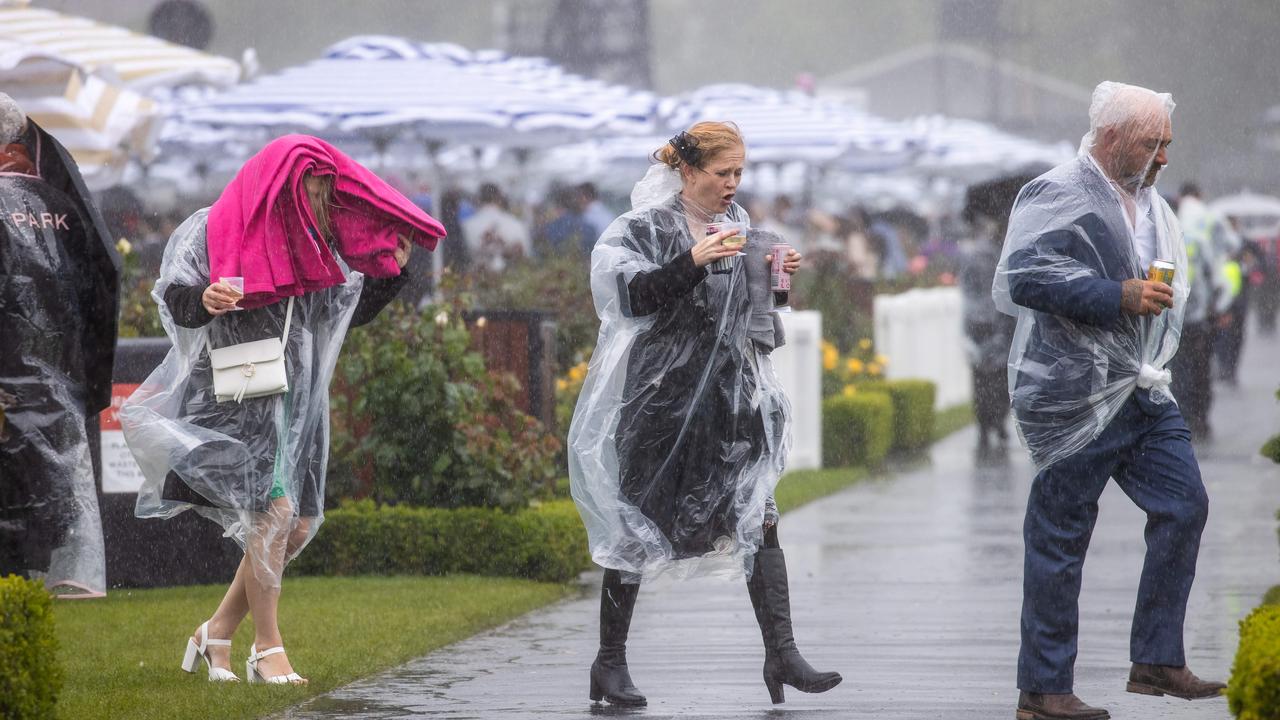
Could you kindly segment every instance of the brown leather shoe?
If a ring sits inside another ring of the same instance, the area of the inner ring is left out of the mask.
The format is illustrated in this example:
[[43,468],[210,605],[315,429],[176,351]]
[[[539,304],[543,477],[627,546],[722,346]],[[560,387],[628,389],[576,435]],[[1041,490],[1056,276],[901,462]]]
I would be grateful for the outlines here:
[[1177,667],[1133,663],[1126,689],[1130,692],[1157,696],[1170,695],[1188,700],[1215,697],[1219,696],[1226,687],[1225,683],[1201,680],[1185,666]]
[[1020,695],[1016,715],[1017,720],[1109,720],[1111,714],[1105,709],[1088,706],[1072,693],[1058,694],[1047,694],[1033,693],[1022,691]]

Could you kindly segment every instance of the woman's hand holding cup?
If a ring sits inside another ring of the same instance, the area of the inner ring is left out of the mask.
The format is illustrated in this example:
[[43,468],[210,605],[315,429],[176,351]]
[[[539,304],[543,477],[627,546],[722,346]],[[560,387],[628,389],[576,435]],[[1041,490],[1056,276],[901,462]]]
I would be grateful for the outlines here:
[[740,254],[741,244],[727,245],[722,242],[727,238],[742,235],[742,230],[736,227],[731,227],[716,233],[708,235],[699,242],[695,244],[691,251],[693,261],[696,267],[703,267],[719,259]]
[[208,286],[202,294],[202,303],[204,307],[211,315],[218,316],[237,309],[236,305],[243,296],[243,292],[239,291],[229,283],[219,281]]

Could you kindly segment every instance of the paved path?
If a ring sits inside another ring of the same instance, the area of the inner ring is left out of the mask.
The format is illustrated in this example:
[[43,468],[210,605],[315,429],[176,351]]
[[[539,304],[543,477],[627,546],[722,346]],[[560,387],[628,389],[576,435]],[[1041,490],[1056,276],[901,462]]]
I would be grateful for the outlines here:
[[[845,683],[824,695],[805,695],[788,688],[786,705],[771,706],[761,679],[762,646],[743,585],[710,579],[648,586],[641,590],[629,650],[632,675],[650,699],[650,707],[635,712],[589,705],[586,674],[597,644],[598,575],[583,595],[288,711],[285,718],[549,718],[621,713],[644,718],[842,718],[979,720],[1013,717],[1022,553],[1021,522],[1032,471],[1021,448],[1012,449],[1005,464],[975,463],[972,428],[937,444],[928,461],[789,513],[780,528],[791,571],[795,624],[800,647],[817,668],[841,670]],[[1250,337],[1239,389],[1220,388],[1214,418],[1218,441],[1198,450],[1212,503],[1188,615],[1187,645],[1190,666],[1204,677],[1226,678],[1236,645],[1237,623],[1280,578],[1275,513],[1280,503],[1280,471],[1256,453],[1265,438],[1280,428],[1280,408],[1273,395],[1280,378],[1280,340]],[[1224,698],[1192,702],[1124,693],[1129,626],[1144,549],[1142,513],[1112,483],[1101,500],[1101,514],[1085,569],[1076,690],[1087,701],[1109,708],[1116,719],[1229,718]]]

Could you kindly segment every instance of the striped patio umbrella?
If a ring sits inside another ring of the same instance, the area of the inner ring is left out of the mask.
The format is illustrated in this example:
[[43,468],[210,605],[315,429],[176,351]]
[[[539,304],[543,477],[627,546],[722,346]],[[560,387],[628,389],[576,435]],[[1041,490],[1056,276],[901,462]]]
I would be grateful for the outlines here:
[[749,156],[753,162],[783,163],[796,161],[833,168],[860,171],[880,171],[898,168],[912,161],[923,139],[911,126],[870,115],[839,101],[813,97],[797,91],[783,91],[740,84],[721,84],[707,86],[663,101],[661,115],[668,131],[674,133],[700,121],[732,121],[739,126],[747,142]]
[[231,60],[207,54],[83,18],[26,6],[25,2],[0,2],[0,89],[14,97],[30,117],[59,139],[75,158],[87,185],[94,190],[116,184],[130,157],[149,159],[160,127],[161,102],[150,96],[162,96],[181,84],[233,84],[240,76],[239,66]]
[[357,36],[330,47],[320,59],[267,76],[176,112],[172,129],[166,128],[165,139],[177,141],[211,129],[237,128],[266,135],[296,130],[334,139],[358,137],[380,139],[384,144],[408,136],[424,143],[493,145],[533,149],[599,135],[651,131],[655,96],[574,76],[542,58],[513,57],[497,51],[472,51],[455,45],[417,42],[382,36]]
[[1075,157],[1075,148],[1067,142],[1047,143],[1007,133],[982,122],[935,115],[916,118],[911,123],[926,138],[924,150],[912,170],[921,174],[948,176],[967,182],[976,182],[1037,165],[1056,165]]

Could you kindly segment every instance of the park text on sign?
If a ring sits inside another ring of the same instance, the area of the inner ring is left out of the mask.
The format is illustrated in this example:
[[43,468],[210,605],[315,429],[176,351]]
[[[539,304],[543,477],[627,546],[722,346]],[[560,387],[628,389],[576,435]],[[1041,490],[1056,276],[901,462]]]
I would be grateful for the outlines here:
[[118,413],[125,400],[138,388],[139,384],[113,384],[111,406],[100,414],[102,474],[102,493],[137,493],[142,486],[143,474],[127,447],[119,420]]

